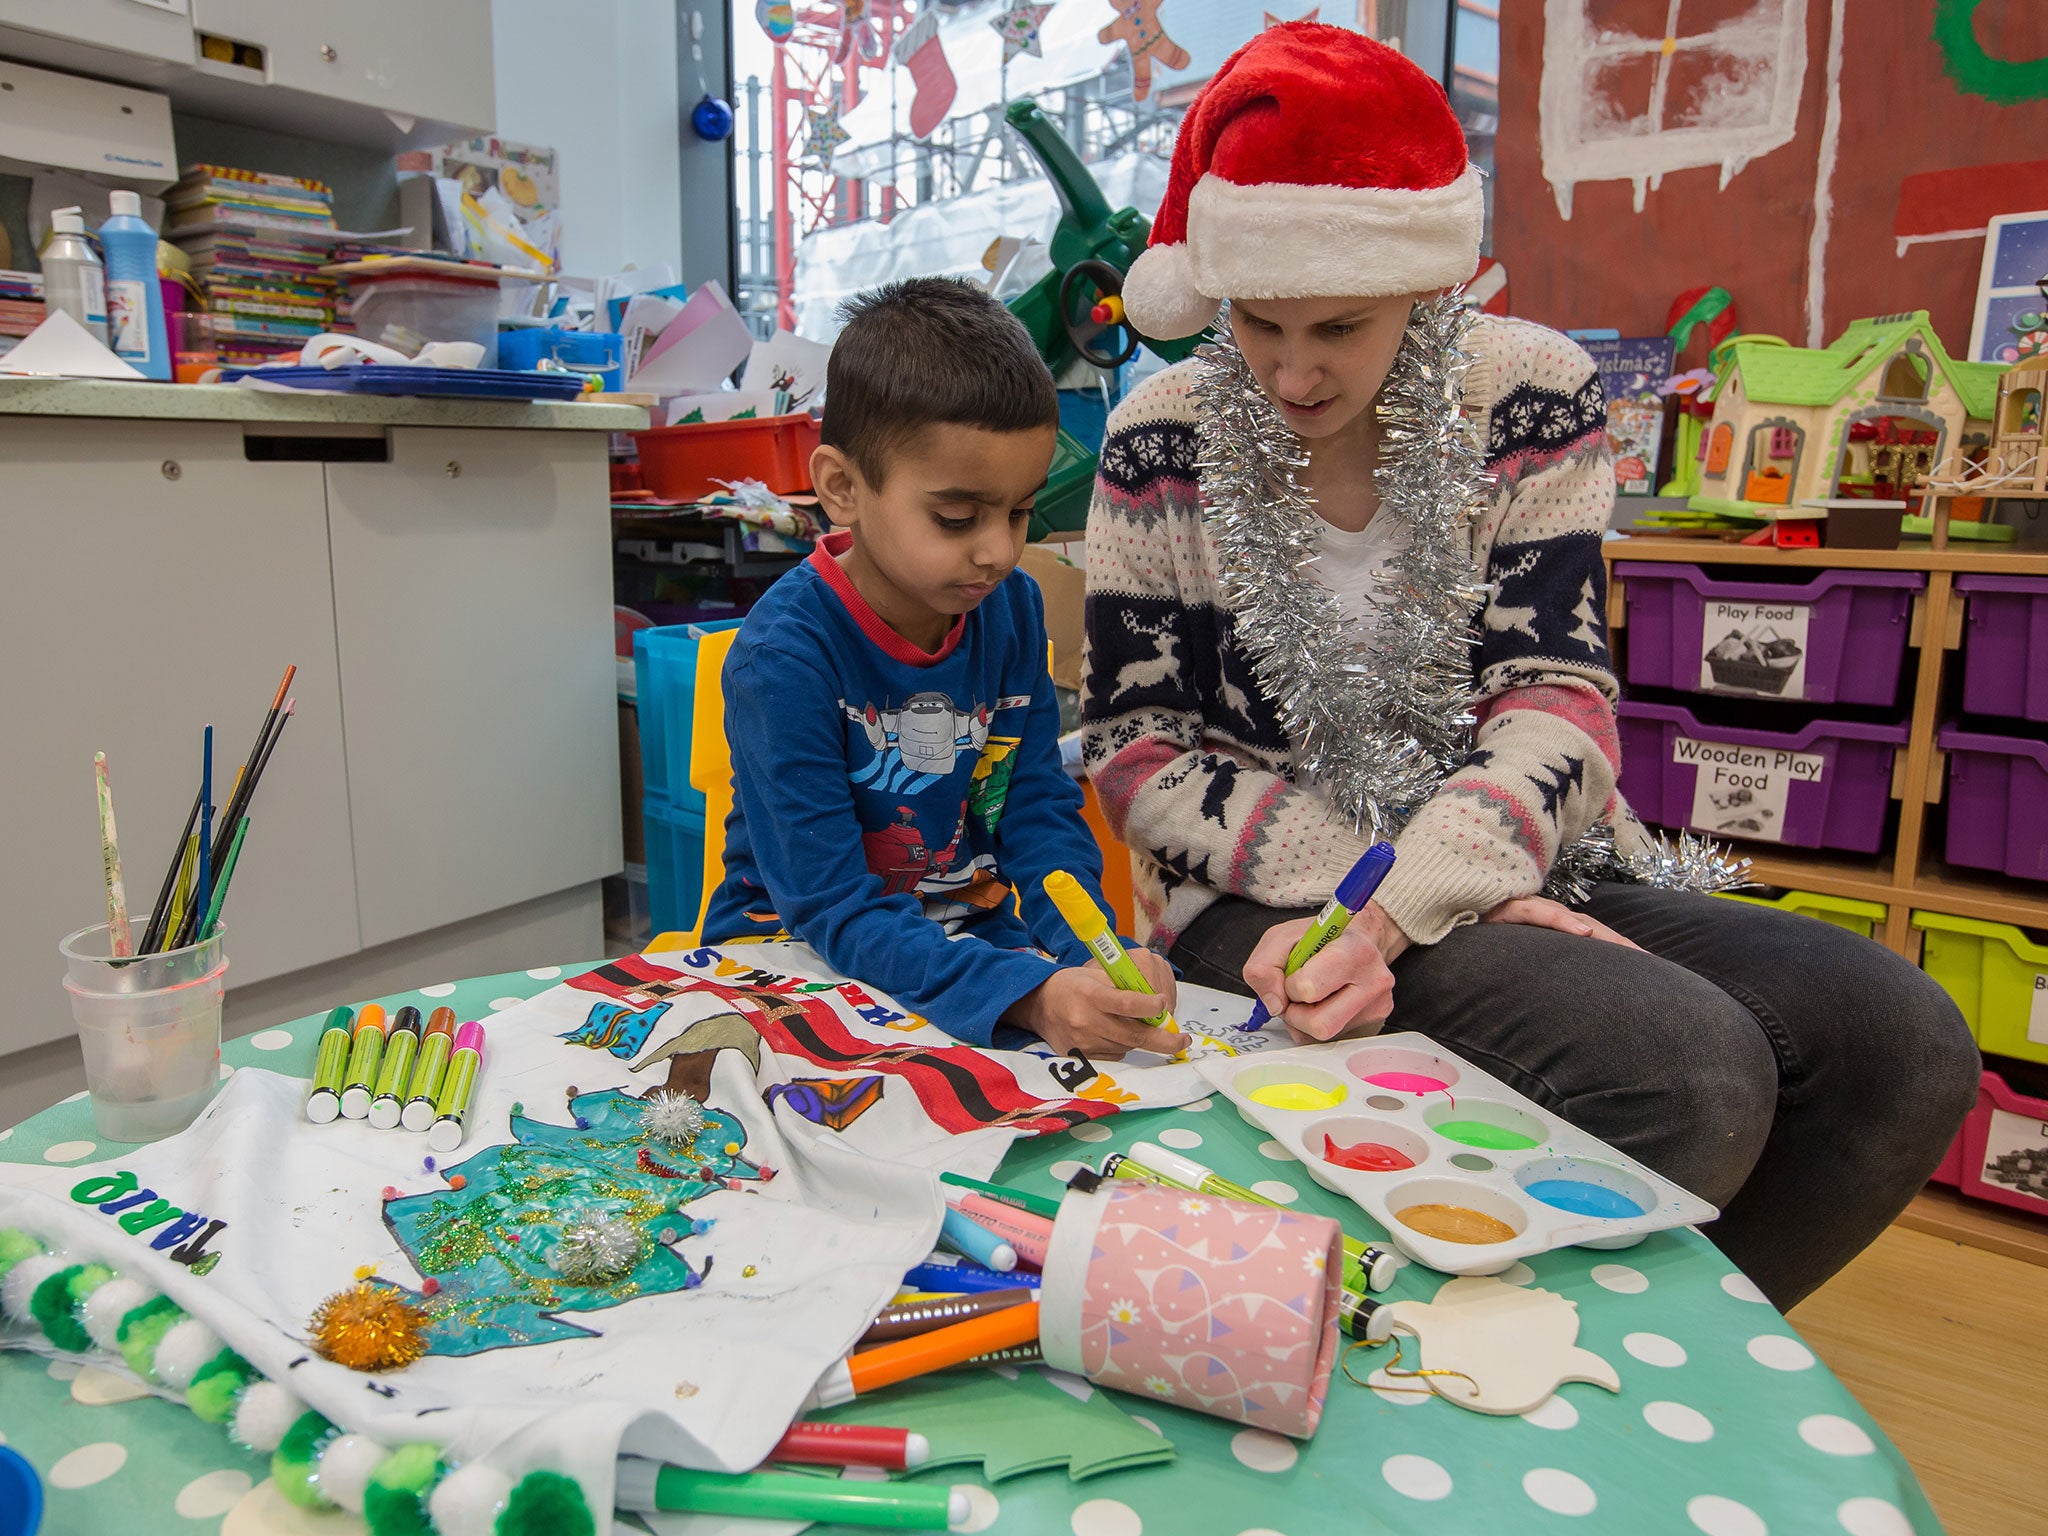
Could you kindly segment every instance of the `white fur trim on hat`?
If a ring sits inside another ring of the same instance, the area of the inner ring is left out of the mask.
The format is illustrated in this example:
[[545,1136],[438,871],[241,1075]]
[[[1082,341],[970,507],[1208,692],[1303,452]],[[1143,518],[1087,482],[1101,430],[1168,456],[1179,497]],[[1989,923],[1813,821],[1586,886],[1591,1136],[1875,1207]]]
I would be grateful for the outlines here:
[[1149,247],[1139,255],[1125,276],[1122,296],[1127,316],[1140,334],[1161,341],[1194,335],[1214,320],[1220,307],[1218,297],[1205,292],[1197,285],[1187,246],[1176,244]]
[[1201,177],[1189,198],[1187,256],[1192,288],[1217,299],[1376,296],[1425,292],[1467,281],[1476,269],[1483,223],[1483,198],[1478,171],[1469,167],[1459,178],[1438,189],[1408,190],[1277,183],[1241,186],[1211,174]]

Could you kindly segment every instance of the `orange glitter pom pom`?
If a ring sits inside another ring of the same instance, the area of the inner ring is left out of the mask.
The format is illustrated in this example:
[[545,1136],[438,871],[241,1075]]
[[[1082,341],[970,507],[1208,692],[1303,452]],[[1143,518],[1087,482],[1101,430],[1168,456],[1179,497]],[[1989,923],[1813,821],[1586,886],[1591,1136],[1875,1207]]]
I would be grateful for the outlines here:
[[421,1309],[396,1291],[364,1281],[332,1295],[320,1304],[310,1321],[311,1343],[320,1356],[355,1370],[375,1372],[401,1368],[418,1359],[425,1352],[424,1333],[427,1319]]

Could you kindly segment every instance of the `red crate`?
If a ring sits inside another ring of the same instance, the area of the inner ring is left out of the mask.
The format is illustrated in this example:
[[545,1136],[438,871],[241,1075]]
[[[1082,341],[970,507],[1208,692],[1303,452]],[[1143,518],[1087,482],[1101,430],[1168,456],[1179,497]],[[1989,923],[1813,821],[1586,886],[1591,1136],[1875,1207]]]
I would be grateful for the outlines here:
[[[2048,1099],[2030,1097],[2010,1089],[1999,1074],[1988,1069],[1982,1074],[1976,1107],[1967,1116],[1959,1138],[1959,1148],[1950,1152],[1960,1193],[2048,1219]],[[1947,1160],[1936,1177],[1952,1166]]]
[[758,480],[779,496],[811,489],[810,457],[820,443],[820,424],[806,412],[782,416],[677,425],[635,433],[643,483],[659,497],[675,501],[697,501],[721,491],[718,481]]

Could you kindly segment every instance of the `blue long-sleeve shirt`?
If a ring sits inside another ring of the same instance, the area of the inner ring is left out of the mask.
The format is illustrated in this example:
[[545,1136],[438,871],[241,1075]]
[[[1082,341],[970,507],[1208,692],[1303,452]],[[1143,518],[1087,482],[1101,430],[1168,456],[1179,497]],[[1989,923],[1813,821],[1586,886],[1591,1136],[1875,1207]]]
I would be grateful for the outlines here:
[[[723,684],[736,799],[726,827],[725,877],[705,916],[706,941],[790,936],[811,944],[838,971],[880,989],[964,1041],[988,1046],[1002,1013],[1063,965],[1090,959],[1041,888],[1046,873],[1064,868],[1102,905],[1100,850],[1081,817],[1082,793],[1061,767],[1041,595],[1028,574],[1015,570],[928,655],[897,635],[861,598],[834,557],[848,539],[841,533],[822,541],[809,561],[777,582],[746,619],[725,666]],[[1057,963],[1024,947],[1036,941]]]

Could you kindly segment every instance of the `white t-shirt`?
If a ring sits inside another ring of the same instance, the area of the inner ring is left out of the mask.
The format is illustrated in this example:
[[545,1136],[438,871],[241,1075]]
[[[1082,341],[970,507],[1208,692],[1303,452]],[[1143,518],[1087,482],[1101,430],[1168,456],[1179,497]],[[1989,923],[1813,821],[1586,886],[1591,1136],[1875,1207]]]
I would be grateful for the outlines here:
[[[1375,580],[1408,544],[1408,526],[1397,517],[1380,510],[1362,531],[1340,530],[1318,517],[1315,561],[1306,568],[1336,599],[1347,620],[1358,626],[1368,640],[1376,633],[1383,597]],[[1313,775],[1297,770],[1297,784],[1313,789]],[[1293,744],[1298,758],[1301,745],[1298,737]]]

